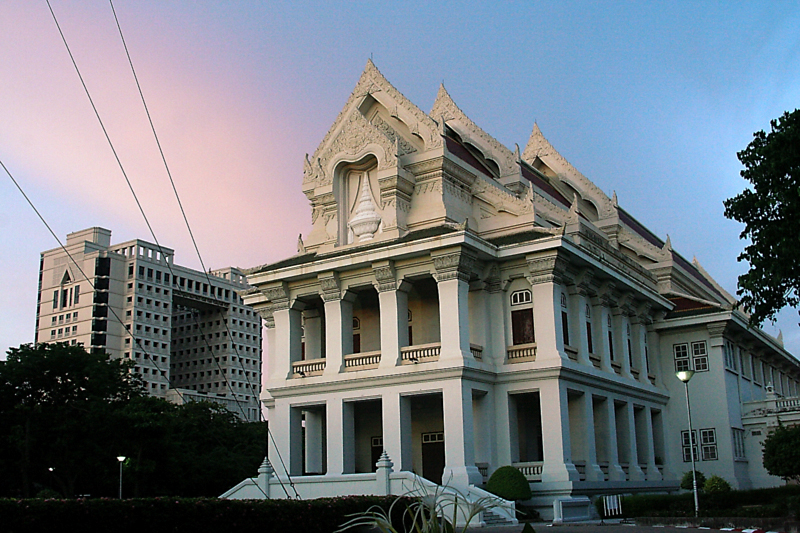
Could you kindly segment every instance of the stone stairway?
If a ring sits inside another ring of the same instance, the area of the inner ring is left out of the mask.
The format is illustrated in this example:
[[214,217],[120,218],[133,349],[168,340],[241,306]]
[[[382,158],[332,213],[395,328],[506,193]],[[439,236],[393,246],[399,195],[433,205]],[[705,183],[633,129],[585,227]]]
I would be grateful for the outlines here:
[[511,525],[512,522],[503,517],[496,514],[489,510],[484,510],[482,513],[483,522],[484,522],[486,526],[492,526]]

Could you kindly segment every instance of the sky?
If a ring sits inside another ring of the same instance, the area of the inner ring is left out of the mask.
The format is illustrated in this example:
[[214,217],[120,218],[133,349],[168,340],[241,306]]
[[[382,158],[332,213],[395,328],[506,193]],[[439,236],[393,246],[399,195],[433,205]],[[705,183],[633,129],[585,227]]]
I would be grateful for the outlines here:
[[[731,294],[747,265],[736,261],[745,244],[738,237],[744,226],[723,217],[723,201],[746,188],[736,156],[769,121],[800,106],[800,6],[797,2],[598,2],[544,1],[512,2],[239,2],[115,0],[114,6],[170,169],[207,268],[252,267],[296,254],[297,235],[310,230],[310,207],[301,190],[304,154],[313,152],[342,108],[370,57],[393,85],[424,111],[429,111],[441,82],[470,119],[507,146],[525,145],[535,121],[558,152],[609,195],[616,191],[620,205],[689,260],[694,257]],[[82,87],[45,1],[5,0],[0,5],[0,158],[60,238],[89,226],[112,229],[112,242],[152,238]],[[116,151],[160,243],[175,250],[176,264],[200,267],[153,138],[108,1],[50,1]],[[39,253],[59,246],[4,172],[0,173],[0,353],[34,338]],[[800,333],[797,310],[787,309],[763,329],[774,336],[781,330],[788,350],[800,355]]]

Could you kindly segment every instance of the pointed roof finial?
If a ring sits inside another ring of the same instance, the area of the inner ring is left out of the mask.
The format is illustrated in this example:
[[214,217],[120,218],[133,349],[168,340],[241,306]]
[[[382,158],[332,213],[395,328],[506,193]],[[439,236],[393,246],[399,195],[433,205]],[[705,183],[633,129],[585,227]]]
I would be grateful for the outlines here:
[[783,337],[782,330],[779,329],[778,335],[776,339],[778,343],[782,346],[784,346],[784,341]]
[[568,220],[573,221],[577,221],[578,216],[579,212],[579,201],[577,192],[574,192],[573,199],[569,212]]
[[297,244],[297,251],[299,254],[303,254],[306,252],[304,244],[302,237],[302,234],[299,234]]
[[615,208],[617,208],[619,207],[617,195],[616,191],[614,189],[612,197],[612,203]]
[[515,143],[514,159],[518,162],[521,161],[521,153],[520,148],[518,143]]
[[671,240],[669,234],[667,234],[666,240],[663,247],[662,248],[663,251],[667,252],[671,252],[672,250]]

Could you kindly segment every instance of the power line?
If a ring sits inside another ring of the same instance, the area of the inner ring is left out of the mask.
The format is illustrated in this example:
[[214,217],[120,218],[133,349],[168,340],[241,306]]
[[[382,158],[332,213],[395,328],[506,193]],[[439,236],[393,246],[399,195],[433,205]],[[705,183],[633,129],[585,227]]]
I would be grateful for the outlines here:
[[[110,5],[126,56],[150,126],[152,132],[178,205],[201,266],[203,272],[206,277],[209,286],[213,286],[191,227],[175,183],[150,112],[129,51],[114,5],[113,0],[109,0]],[[227,321],[223,321],[225,328],[238,361],[247,383],[248,390],[253,391],[255,390],[245,369],[236,344],[233,340],[233,334],[228,326]],[[287,477],[298,498],[299,497],[289,474],[284,465]],[[263,412],[259,407],[259,419],[263,419]],[[276,446],[275,448],[283,465],[283,460]],[[235,396],[235,392],[231,393]]]

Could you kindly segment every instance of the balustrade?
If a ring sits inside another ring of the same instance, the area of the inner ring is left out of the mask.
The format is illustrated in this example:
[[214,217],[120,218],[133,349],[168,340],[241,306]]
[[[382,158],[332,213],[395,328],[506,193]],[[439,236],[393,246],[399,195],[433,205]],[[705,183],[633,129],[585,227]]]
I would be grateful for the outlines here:
[[413,364],[438,360],[441,350],[441,343],[432,343],[419,345],[409,346],[401,348],[401,356],[402,364]]
[[531,361],[535,361],[537,346],[534,342],[528,344],[524,344],[509,346],[507,348],[507,358],[509,363],[514,363]]

